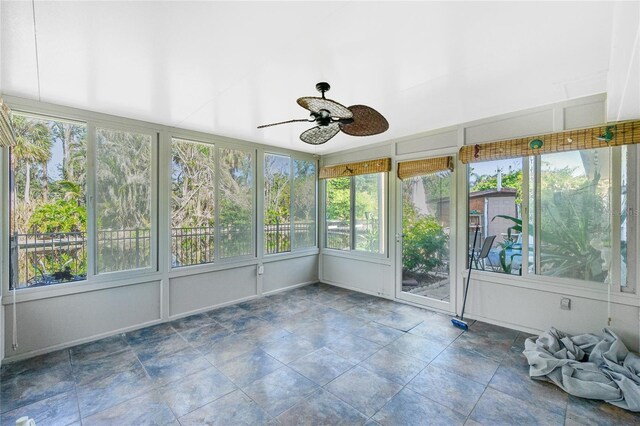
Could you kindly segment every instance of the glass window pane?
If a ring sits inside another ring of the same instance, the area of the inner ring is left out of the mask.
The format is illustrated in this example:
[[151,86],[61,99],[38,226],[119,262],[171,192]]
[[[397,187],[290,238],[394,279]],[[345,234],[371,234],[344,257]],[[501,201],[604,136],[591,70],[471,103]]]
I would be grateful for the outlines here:
[[270,254],[291,251],[290,232],[290,227],[291,221],[290,210],[291,200],[290,196],[291,188],[290,180],[291,168],[291,160],[288,156],[272,154],[265,154],[264,167],[264,192],[265,196],[264,207],[264,229],[265,253]]
[[451,172],[445,172],[434,174],[413,177],[402,181],[402,231],[403,235],[402,272],[402,291],[430,298],[448,302],[450,298],[449,262],[450,209]]
[[17,145],[10,150],[10,288],[47,285],[87,279],[87,246],[86,242],[87,212],[85,201],[86,179],[86,125],[52,119],[28,117],[14,114],[12,120],[17,136]]
[[383,212],[382,199],[382,193],[383,187],[382,183],[383,175],[379,173],[355,176],[355,218],[354,222],[355,230],[355,249],[368,252],[377,253],[382,253],[384,250],[382,243],[382,229],[383,223],[382,216]]
[[315,161],[298,160],[294,160],[294,204],[293,208],[294,214],[294,248],[316,247],[316,165]]
[[253,245],[253,157],[251,153],[239,150],[229,149],[220,149],[219,174],[220,181],[219,232],[219,258],[227,258],[250,255],[254,254]]
[[172,139],[172,168],[171,172],[172,182],[171,216],[172,238],[172,266],[175,267],[214,262],[215,210],[215,150],[214,145],[176,139]]
[[621,228],[620,235],[620,251],[621,255],[620,274],[620,284],[623,289],[628,290],[629,284],[628,279],[627,262],[628,238],[630,222],[632,222],[628,216],[629,196],[629,186],[628,182],[629,170],[629,164],[634,162],[629,160],[629,155],[635,155],[636,146],[621,146],[621,189],[620,224]]
[[[521,274],[522,256],[522,217],[521,213],[522,193],[522,169],[523,159],[510,159],[469,164],[469,197],[469,226],[468,235],[469,253],[473,254],[472,268],[510,274]],[[476,227],[478,231],[475,247],[472,248]]]
[[152,168],[152,135],[99,128],[96,131],[96,202],[97,238],[97,269],[99,273],[128,270],[151,267],[151,206]]
[[351,218],[350,208],[351,202],[351,178],[347,177],[326,180],[326,240],[325,244],[327,248],[343,250],[350,250],[351,246],[351,226],[350,222]]
[[611,262],[610,177],[610,149],[603,148],[551,154],[541,156],[540,199],[540,270],[538,274],[590,281],[603,282],[607,279]]

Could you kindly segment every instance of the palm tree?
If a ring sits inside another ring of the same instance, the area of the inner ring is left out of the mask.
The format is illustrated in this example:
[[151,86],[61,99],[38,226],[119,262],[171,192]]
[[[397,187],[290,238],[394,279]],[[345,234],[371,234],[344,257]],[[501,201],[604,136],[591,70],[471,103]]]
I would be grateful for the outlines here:
[[[16,135],[16,140],[17,144],[12,148],[11,165],[11,170],[15,171],[19,161],[23,161],[26,169],[24,194],[24,202],[28,204],[30,200],[31,166],[37,163],[42,163],[44,179],[46,181],[47,177],[46,168],[46,164],[51,158],[51,144],[49,127],[44,122],[37,120],[32,120],[24,116],[14,115],[12,119]],[[44,182],[42,187],[46,189],[46,182]]]

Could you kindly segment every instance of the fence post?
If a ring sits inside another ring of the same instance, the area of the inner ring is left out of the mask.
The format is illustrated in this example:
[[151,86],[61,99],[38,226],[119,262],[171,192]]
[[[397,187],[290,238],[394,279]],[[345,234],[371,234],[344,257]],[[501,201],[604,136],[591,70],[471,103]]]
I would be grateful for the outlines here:
[[136,268],[139,268],[139,228],[136,228],[135,231],[135,250]]
[[279,237],[280,231],[280,227],[279,220],[280,219],[276,218],[276,230],[275,253],[279,253],[280,251],[280,235]]

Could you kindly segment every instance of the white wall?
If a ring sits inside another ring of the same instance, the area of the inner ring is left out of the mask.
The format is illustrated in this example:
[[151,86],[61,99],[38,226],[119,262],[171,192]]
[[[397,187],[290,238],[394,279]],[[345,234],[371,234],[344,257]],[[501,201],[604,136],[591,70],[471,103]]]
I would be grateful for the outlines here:
[[[390,246],[386,258],[369,257],[322,248],[320,279],[325,282],[391,298],[399,296],[400,290],[398,261],[400,256],[394,237],[399,228],[396,218],[397,179],[395,173],[396,161],[444,155],[455,155],[462,145],[599,125],[606,121],[606,98],[603,94],[588,97],[481,120],[404,139],[376,145],[372,148],[347,151],[324,156],[320,162],[325,165],[382,157],[392,157],[394,166],[389,175],[389,197],[390,203],[388,231]],[[605,286],[584,286],[540,282],[535,278],[528,279],[474,271],[470,288],[466,316],[538,334],[552,326],[572,333],[597,332],[607,324],[607,291]],[[626,343],[635,349],[639,348],[639,299],[637,294],[621,294],[614,289],[611,307],[612,329],[620,334]],[[456,207],[458,230],[466,227],[467,206],[466,191],[466,167],[458,162],[456,171],[457,185]],[[449,312],[457,312],[461,308],[463,284],[466,273],[464,266],[450,271],[455,280],[454,301],[449,307]],[[572,309],[568,311],[559,309],[561,297],[571,297]],[[464,250],[457,250],[457,265],[466,265]],[[466,247],[466,233],[458,233],[457,247]],[[324,196],[323,184],[319,192]]]

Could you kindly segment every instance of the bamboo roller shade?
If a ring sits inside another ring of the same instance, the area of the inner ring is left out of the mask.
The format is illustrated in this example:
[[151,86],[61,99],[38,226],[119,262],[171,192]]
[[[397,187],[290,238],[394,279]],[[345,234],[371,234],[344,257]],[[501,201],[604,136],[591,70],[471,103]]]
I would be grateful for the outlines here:
[[391,158],[381,158],[379,159],[350,163],[321,167],[319,175],[320,179],[354,176],[358,175],[383,172],[388,172],[391,168]]
[[0,147],[10,147],[16,145],[16,139],[13,127],[11,123],[11,112],[8,106],[4,102],[2,98],[0,98]]
[[398,164],[397,176],[402,180],[417,176],[441,172],[446,170],[453,171],[454,165],[453,157],[449,156],[445,157],[441,157],[402,162]]
[[[465,146],[460,149],[459,158],[463,164],[501,159],[524,157],[549,153],[609,147],[640,143],[640,120],[635,120],[604,125],[590,128],[560,132],[543,135],[526,137],[474,145]],[[609,141],[605,140],[607,136],[612,136]]]

